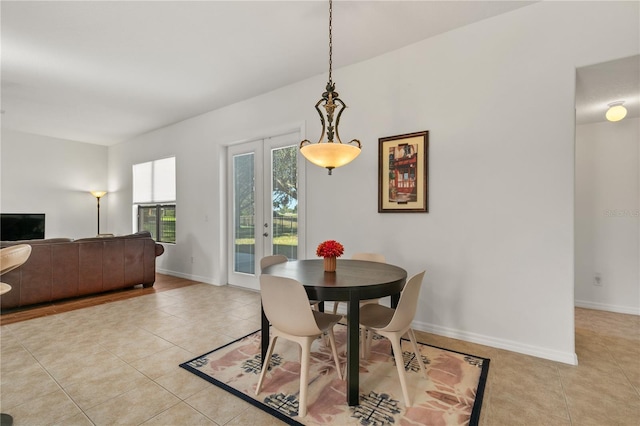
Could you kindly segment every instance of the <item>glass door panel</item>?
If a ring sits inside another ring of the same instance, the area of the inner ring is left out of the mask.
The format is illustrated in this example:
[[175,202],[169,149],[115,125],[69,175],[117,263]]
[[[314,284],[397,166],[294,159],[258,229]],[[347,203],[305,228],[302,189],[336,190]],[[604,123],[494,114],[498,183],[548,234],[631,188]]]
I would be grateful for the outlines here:
[[256,261],[255,256],[256,251],[255,230],[255,194],[254,153],[248,153],[233,156],[233,191],[234,195],[233,200],[233,247],[234,267],[233,271],[248,274],[254,274]]
[[281,254],[290,259],[298,259],[298,176],[297,157],[298,147],[296,145],[271,149],[271,200],[270,211],[272,234],[270,251],[274,254]]

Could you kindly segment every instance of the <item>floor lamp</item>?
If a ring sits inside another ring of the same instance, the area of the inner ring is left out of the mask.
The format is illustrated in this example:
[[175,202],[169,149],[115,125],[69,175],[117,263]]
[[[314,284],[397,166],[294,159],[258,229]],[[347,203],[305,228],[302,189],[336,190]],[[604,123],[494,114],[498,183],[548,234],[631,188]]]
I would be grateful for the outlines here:
[[93,196],[96,197],[97,201],[97,235],[100,235],[100,198],[104,196],[107,192],[105,191],[90,191]]

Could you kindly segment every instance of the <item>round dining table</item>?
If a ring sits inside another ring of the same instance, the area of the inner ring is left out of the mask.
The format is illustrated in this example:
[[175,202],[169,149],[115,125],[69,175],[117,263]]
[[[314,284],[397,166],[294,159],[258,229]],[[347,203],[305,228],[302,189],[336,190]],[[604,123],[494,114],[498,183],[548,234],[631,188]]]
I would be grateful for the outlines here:
[[[391,296],[391,307],[397,306],[399,296],[407,277],[407,272],[400,267],[385,263],[346,259],[337,259],[336,272],[324,272],[324,259],[310,259],[306,260],[294,260],[269,266],[261,273],[295,279],[304,286],[309,299],[320,301],[347,301],[347,401],[350,406],[359,405],[359,315],[360,301]],[[264,360],[269,340],[269,323],[262,309],[261,352]]]

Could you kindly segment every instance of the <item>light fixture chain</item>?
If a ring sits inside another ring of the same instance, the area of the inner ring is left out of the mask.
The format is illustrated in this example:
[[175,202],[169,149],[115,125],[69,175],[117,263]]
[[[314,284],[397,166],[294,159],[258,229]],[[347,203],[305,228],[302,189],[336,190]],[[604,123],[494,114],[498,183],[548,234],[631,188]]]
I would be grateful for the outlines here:
[[329,0],[329,83],[332,83],[332,0]]
[[[347,106],[339,97],[332,79],[332,53],[333,49],[332,36],[332,29],[333,1],[329,0],[329,79],[321,98],[316,104],[315,108],[319,116],[322,127],[322,131],[318,142],[314,144],[307,139],[300,142],[300,151],[303,156],[312,163],[327,169],[330,176],[334,168],[347,164],[357,157],[361,151],[361,142],[355,138],[346,145],[341,142],[338,132],[338,127],[342,113]],[[327,142],[323,140],[327,135]]]

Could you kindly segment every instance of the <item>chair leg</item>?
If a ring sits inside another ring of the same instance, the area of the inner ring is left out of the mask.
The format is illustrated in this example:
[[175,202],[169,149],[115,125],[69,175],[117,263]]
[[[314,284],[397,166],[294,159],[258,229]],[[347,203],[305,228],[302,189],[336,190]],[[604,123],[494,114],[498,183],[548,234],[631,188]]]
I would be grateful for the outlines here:
[[366,342],[365,353],[366,358],[368,358],[370,354],[371,347],[374,333],[375,332],[371,329],[366,328],[366,335],[367,333]]
[[260,392],[262,386],[263,380],[269,367],[270,359],[278,336],[273,336],[270,341],[265,357],[262,364],[261,372],[258,383],[256,387],[256,391],[255,393],[257,396]]
[[393,339],[388,339],[391,340],[395,360],[405,402],[406,407],[411,407],[411,401],[409,397],[405,374],[404,365],[403,355],[401,347],[401,336],[393,336]]
[[368,331],[366,327],[362,326],[360,326],[360,344],[361,342],[360,354],[362,359],[366,359],[368,358],[367,349],[367,341]]
[[333,314],[337,314],[337,309],[340,302],[336,301],[334,301],[333,311],[332,312]]
[[303,345],[301,344],[302,349],[301,360],[300,381],[299,404],[298,417],[305,417],[307,412],[307,402],[308,380],[309,369],[310,355],[310,348],[312,340],[310,339]]
[[408,332],[414,351],[415,355],[417,359],[422,373],[425,378],[427,378],[426,368],[425,367],[422,358],[413,329],[409,328]]
[[328,330],[329,339],[332,351],[332,355],[334,359],[336,367],[336,371],[340,380],[342,380],[343,376],[341,371],[339,359],[338,357],[334,334],[333,332],[333,328],[332,328]]

